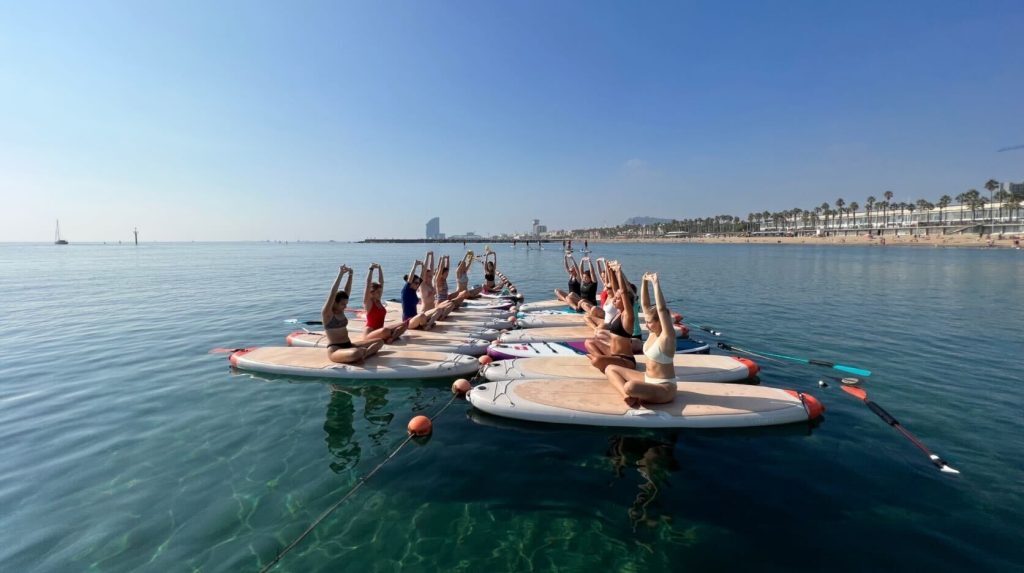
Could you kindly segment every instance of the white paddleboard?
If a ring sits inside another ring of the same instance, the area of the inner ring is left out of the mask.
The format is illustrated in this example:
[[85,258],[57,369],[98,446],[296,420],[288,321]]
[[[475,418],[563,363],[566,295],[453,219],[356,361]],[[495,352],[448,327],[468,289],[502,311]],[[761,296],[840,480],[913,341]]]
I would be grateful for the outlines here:
[[529,312],[541,310],[563,310],[570,307],[563,301],[556,299],[550,299],[552,300],[547,300],[521,304],[518,309],[522,312]]
[[285,347],[259,347],[236,351],[230,355],[229,360],[232,366],[239,369],[266,373],[308,377],[357,379],[361,380],[378,379],[405,379],[444,378],[473,375],[480,365],[475,357],[460,354],[406,350],[382,350],[358,364],[339,364],[329,360],[326,349],[320,348]]
[[[550,356],[496,361],[484,367],[480,373],[488,380],[528,379],[605,379],[605,374],[593,366],[587,356]],[[750,359],[718,355],[678,354],[673,357],[673,361],[677,379],[682,381],[727,383],[745,381],[753,378],[759,371],[759,367]],[[637,369],[641,371],[645,370],[646,356],[636,355]]]
[[474,407],[488,413],[503,417],[540,422],[599,426],[659,428],[730,428],[774,425],[801,422],[817,418],[825,408],[812,396],[789,390],[757,386],[689,382],[678,384],[676,400],[666,404],[651,404],[637,410],[626,405],[621,394],[606,380],[516,380],[484,383],[474,387],[466,396]]
[[[472,356],[480,356],[486,353],[490,343],[486,340],[470,338],[456,338],[437,336],[425,336],[419,335],[420,331],[413,330],[404,332],[398,341],[385,345],[383,349],[392,349],[415,350],[464,354]],[[289,334],[286,338],[287,346],[326,348],[330,344],[325,334],[306,331],[299,331]]]

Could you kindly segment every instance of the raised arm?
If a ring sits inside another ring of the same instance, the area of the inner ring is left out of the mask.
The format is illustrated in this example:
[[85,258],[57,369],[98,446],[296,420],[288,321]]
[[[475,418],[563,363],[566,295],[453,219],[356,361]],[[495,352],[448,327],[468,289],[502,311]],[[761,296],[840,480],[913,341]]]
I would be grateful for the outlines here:
[[611,290],[612,294],[618,293],[620,289],[620,284],[618,281],[618,275],[616,270],[617,266],[617,261],[612,261],[607,263],[606,273],[608,282],[607,287]]
[[609,281],[607,275],[607,271],[604,257],[596,259],[597,263],[597,274],[600,279],[602,286],[606,289],[610,289]]
[[630,289],[628,280],[620,266],[616,265],[615,269],[617,282],[620,286],[620,292],[623,300],[622,321],[623,328],[628,332],[632,332],[637,319],[634,309],[634,303],[636,294]]
[[472,250],[468,250],[464,256],[462,260],[464,264],[464,266],[467,270],[470,268],[471,264],[475,258],[474,252]]
[[642,279],[640,288],[641,306],[645,312],[652,308],[651,304],[649,284],[652,275],[649,273],[645,273]]
[[657,273],[651,274],[651,282],[653,287],[659,318],[663,327],[663,331],[671,331],[674,337],[675,331],[673,326],[673,320],[669,309],[665,301]]
[[433,251],[428,251],[425,256],[423,261],[423,265],[424,269],[428,269],[432,271],[435,269],[435,259]]
[[413,279],[416,275],[416,269],[423,265],[422,261],[416,260],[413,264],[409,272],[406,277],[406,282],[411,285]]
[[372,305],[370,295],[373,276],[376,263],[372,263],[369,267],[366,277],[363,300],[363,309],[369,310]]
[[351,269],[344,265],[339,266],[339,272],[332,286],[328,297],[322,310],[322,316],[326,318],[333,315],[332,309],[336,295],[337,295],[341,281],[345,274],[349,272],[349,281],[348,286],[351,287]]
[[579,273],[579,268],[572,254],[570,253],[565,253],[563,260],[563,264],[567,273],[572,277],[572,270],[577,270],[577,277]]
[[585,256],[580,260],[579,267],[581,277],[583,272],[588,271],[590,272],[592,279],[595,275],[595,272],[593,263],[589,256]]

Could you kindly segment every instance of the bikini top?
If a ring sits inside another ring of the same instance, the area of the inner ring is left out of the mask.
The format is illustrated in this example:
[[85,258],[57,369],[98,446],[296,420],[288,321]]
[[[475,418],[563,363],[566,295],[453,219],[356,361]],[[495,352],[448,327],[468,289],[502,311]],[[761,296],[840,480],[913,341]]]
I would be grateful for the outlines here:
[[645,344],[643,353],[647,358],[656,363],[666,365],[670,365],[674,363],[673,357],[665,354],[661,351],[657,338],[651,336]]
[[624,338],[630,338],[633,336],[631,334],[624,330],[622,323],[622,316],[618,314],[612,321],[608,323],[608,329],[611,333]]
[[333,315],[331,319],[324,325],[326,329],[346,328],[350,319],[342,313]]

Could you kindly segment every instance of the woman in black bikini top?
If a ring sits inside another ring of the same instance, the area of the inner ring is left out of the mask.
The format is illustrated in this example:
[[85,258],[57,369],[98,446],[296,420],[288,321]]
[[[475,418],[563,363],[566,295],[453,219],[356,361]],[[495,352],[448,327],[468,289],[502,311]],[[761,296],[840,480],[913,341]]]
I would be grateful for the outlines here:
[[[342,264],[321,313],[321,317],[325,328],[325,334],[329,344],[327,348],[329,358],[332,362],[343,363],[358,362],[377,352],[384,343],[380,339],[367,342],[353,343],[348,332],[349,318],[345,315],[353,278],[352,269]],[[348,278],[344,289],[338,290],[342,279],[347,274]]]

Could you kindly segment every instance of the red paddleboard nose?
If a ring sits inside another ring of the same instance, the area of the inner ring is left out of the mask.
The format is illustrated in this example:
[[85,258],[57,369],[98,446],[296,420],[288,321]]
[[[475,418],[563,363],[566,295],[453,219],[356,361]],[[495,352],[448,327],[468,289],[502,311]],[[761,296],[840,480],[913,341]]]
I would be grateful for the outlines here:
[[232,367],[237,367],[237,362],[239,357],[253,350],[253,348],[247,348],[245,349],[237,350],[229,355],[229,362]]
[[733,357],[737,360],[746,366],[748,370],[748,378],[754,378],[758,374],[760,370],[758,365],[753,361],[747,358],[741,357]]
[[798,392],[795,390],[784,390],[788,393],[796,397],[800,398],[807,412],[809,420],[814,420],[820,417],[824,413],[825,409],[824,405],[817,399],[811,395]]

